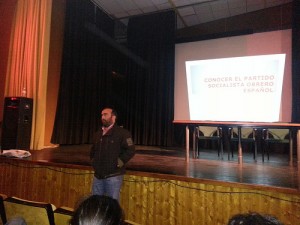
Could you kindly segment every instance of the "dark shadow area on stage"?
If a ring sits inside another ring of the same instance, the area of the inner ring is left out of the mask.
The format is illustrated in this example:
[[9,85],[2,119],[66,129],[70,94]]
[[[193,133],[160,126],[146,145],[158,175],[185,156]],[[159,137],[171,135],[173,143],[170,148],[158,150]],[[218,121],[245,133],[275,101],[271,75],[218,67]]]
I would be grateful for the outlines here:
[[[268,161],[266,153],[265,155],[265,159],[263,163],[262,156],[262,150],[260,149],[257,156],[256,161],[254,160],[253,153],[253,149],[249,148],[250,147],[243,148],[243,161],[247,163],[261,163],[280,166],[289,166],[289,151],[288,146],[280,146],[282,147],[274,146],[276,147],[271,146],[272,148],[270,152],[270,157]],[[182,147],[172,148],[164,148],[149,146],[137,146],[137,154],[145,154],[165,156],[186,157],[186,150]],[[196,159],[217,160],[222,160],[220,155],[218,157],[218,151],[215,147],[214,149],[199,149],[199,157]],[[238,151],[236,147],[233,151],[233,156],[228,157],[228,150],[224,150],[223,160],[231,162],[238,162]],[[193,151],[194,150],[190,149],[189,156],[193,159]],[[294,154],[294,162],[296,162],[296,154]]]
[[[216,149],[200,149],[199,158],[196,159],[192,158],[193,154],[192,149],[189,153],[189,159],[186,158],[186,151],[183,147],[169,148],[150,146],[136,146],[136,155],[127,163],[127,171],[133,173],[146,173],[156,174],[167,179],[173,179],[172,176],[176,176],[176,178],[199,180],[199,182],[207,181],[230,182],[280,188],[297,189],[299,188],[298,170],[296,164],[290,166],[288,152],[271,152],[269,160],[262,161],[261,152],[258,152],[257,161],[253,159],[252,151],[245,150],[243,154],[243,163],[239,165],[238,161],[237,150],[235,150],[233,157],[229,161],[225,150],[223,160],[219,157]],[[24,159],[40,165],[42,164],[54,166],[77,168],[92,170],[90,163],[89,153],[91,145],[87,144],[83,145],[68,145],[52,148],[48,148],[41,150],[31,151],[31,157]]]
[[[168,148],[168,149],[146,146],[137,146],[137,153],[133,160],[128,163],[128,170],[141,171],[155,173],[169,174],[189,177],[201,179],[214,180],[229,182],[234,182],[258,185],[286,188],[298,189],[298,171],[295,163],[291,167],[289,160],[289,152],[275,151],[271,151],[270,155],[270,159],[263,162],[262,157],[262,153],[259,150],[256,162],[253,157],[253,150],[245,148],[243,154],[243,165],[238,164],[238,153],[235,149],[233,157],[228,160],[227,156],[227,151],[224,152],[224,157],[222,160],[218,155],[218,151],[215,149],[200,149],[199,158],[195,159],[192,158],[193,154],[192,149],[189,153],[190,157],[187,163],[185,149],[181,148],[173,149]],[[296,160],[296,155],[294,155],[294,163]]]

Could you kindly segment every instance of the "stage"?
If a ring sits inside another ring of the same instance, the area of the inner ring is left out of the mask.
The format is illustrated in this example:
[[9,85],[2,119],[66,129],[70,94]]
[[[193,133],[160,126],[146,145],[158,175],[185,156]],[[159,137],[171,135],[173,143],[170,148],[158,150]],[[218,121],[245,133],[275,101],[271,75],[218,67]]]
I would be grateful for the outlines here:
[[[263,162],[260,152],[258,155],[257,162],[253,161],[253,156],[251,152],[244,151],[244,162],[242,165],[238,164],[238,157],[236,151],[232,160],[227,160],[226,153],[223,160],[219,158],[216,150],[212,149],[204,149],[200,151],[200,157],[194,160],[191,153],[188,162],[186,159],[186,153],[184,148],[164,148],[152,146],[136,146],[136,155],[131,159],[127,165],[127,171],[138,172],[156,173],[162,175],[173,175],[184,178],[190,178],[203,180],[209,180],[247,184],[293,189],[299,190],[299,177],[297,165],[289,166],[289,157],[288,153],[271,153],[270,159]],[[89,157],[90,145],[67,145],[54,148],[49,148],[39,151],[31,151],[32,155],[28,160],[39,162],[47,162],[51,164],[62,164],[62,165],[90,167],[90,161]]]
[[[121,192],[121,205],[125,212],[126,218],[139,224],[160,225],[180,225],[191,224],[214,225],[224,225],[231,216],[238,213],[253,211],[276,215],[286,225],[300,224],[299,212],[300,208],[299,175],[297,165],[289,165],[289,154],[271,153],[270,160],[263,162],[260,153],[255,163],[252,152],[244,151],[244,162],[239,165],[236,151],[233,159],[229,160],[219,158],[216,150],[204,149],[200,151],[200,158],[187,160],[185,149],[181,148],[165,148],[149,146],[136,146],[136,154],[127,165],[127,170]],[[0,157],[1,172],[0,177],[0,192],[9,196],[15,196],[29,200],[49,202],[57,206],[75,207],[79,199],[89,194],[93,177],[93,170],[90,165],[89,153],[90,145],[71,145],[34,151],[30,151],[31,156],[23,159]]]

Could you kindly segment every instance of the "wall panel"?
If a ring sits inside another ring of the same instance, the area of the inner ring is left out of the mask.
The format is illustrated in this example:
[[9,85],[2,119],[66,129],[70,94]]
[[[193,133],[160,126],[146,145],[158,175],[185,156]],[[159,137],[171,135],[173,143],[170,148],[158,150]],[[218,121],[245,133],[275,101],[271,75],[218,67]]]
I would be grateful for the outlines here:
[[[284,224],[289,225],[300,224],[300,198],[299,191],[290,189],[283,189],[268,187],[211,181],[185,178],[168,175],[163,175],[144,173],[138,173],[130,171],[125,175],[124,184],[121,191],[121,204],[125,212],[126,218],[141,224],[158,225],[181,225],[189,224],[212,225],[224,225],[231,216],[238,213],[253,211],[276,215]],[[0,158],[0,192],[9,196],[15,196],[30,200],[52,202],[56,207],[63,206],[74,207],[79,200],[90,193],[93,175],[91,168],[74,168],[59,167],[40,164],[36,165],[32,163],[21,160],[13,160]]]

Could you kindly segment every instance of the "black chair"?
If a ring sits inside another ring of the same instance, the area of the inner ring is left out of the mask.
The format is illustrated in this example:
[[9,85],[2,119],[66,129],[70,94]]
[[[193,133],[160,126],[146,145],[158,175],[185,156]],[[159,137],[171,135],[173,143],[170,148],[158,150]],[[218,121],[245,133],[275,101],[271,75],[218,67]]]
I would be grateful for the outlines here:
[[[245,151],[246,146],[250,148],[252,150],[253,148],[253,158],[256,162],[257,160],[257,156],[258,152],[259,144],[261,140],[262,132],[262,130],[255,128],[243,128],[242,126],[241,131],[241,138],[240,136],[241,143],[243,147],[242,147]],[[231,147],[231,151],[232,152],[228,153],[228,158],[229,160],[231,155],[232,159],[234,155],[233,153],[234,149],[237,149],[238,143],[239,141],[238,128],[230,128],[230,137]]]
[[270,144],[286,144],[284,145],[290,144],[290,157],[293,157],[292,142],[292,130],[288,129],[264,129],[263,132],[263,139],[264,143],[263,152],[263,160],[264,162],[265,154],[267,154],[267,158],[269,161],[270,155]]
[[[218,156],[222,158],[220,159],[223,159],[223,148],[222,133],[222,129],[221,127],[203,126],[196,126],[194,131],[196,140],[194,142],[195,144],[194,149],[195,149],[194,153],[194,157],[197,158],[199,157],[200,153],[199,141],[212,142],[216,142],[218,147],[217,146],[218,152]],[[209,147],[208,144],[207,147]]]

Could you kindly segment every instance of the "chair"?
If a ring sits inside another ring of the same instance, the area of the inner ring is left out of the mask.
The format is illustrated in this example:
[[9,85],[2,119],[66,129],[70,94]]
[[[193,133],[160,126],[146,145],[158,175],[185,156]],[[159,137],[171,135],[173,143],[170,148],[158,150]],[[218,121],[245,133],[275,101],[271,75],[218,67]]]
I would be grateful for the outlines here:
[[54,214],[55,206],[49,203],[31,201],[14,197],[9,197],[3,200],[6,216],[7,221],[17,217],[21,217],[25,219],[26,223],[29,225],[55,225],[54,218]]
[[7,220],[6,221],[6,216],[4,207],[4,203],[3,202],[5,198],[6,200],[7,196],[3,194],[0,194],[0,212],[1,222],[0,220],[1,224],[0,222],[1,225],[6,224]]
[[64,207],[60,207],[56,209],[55,208],[54,215],[55,225],[69,225],[70,223],[70,221],[73,215],[74,210],[72,208]]
[[140,224],[127,219],[127,220],[124,221],[124,225],[140,225]]
[[293,144],[292,135],[292,130],[288,129],[264,129],[263,138],[264,143],[263,154],[263,162],[264,160],[265,153],[267,154],[267,158],[269,161],[269,153],[270,145],[271,143],[280,144],[290,144],[290,157],[293,157],[293,152],[292,147],[293,149],[292,142]]
[[216,141],[218,145],[218,156],[222,158],[223,160],[223,149],[222,132],[222,128],[220,127],[202,126],[197,126],[194,131],[195,135],[194,145],[193,148],[195,149],[194,154],[194,158],[198,158],[199,156],[199,140],[205,140]]
[[[243,128],[242,126],[241,131],[241,135],[240,139],[242,143],[241,143],[245,148],[245,143],[246,143],[250,144],[250,148],[252,148],[253,147],[252,144],[254,144],[253,159],[256,161],[257,161],[258,143],[258,141],[261,136],[261,130],[260,130],[256,128]],[[238,128],[230,128],[230,142],[233,143],[238,143],[239,139],[238,132]],[[234,148],[231,144],[231,157],[233,157],[233,150]],[[228,159],[230,159],[230,153],[228,153]]]

